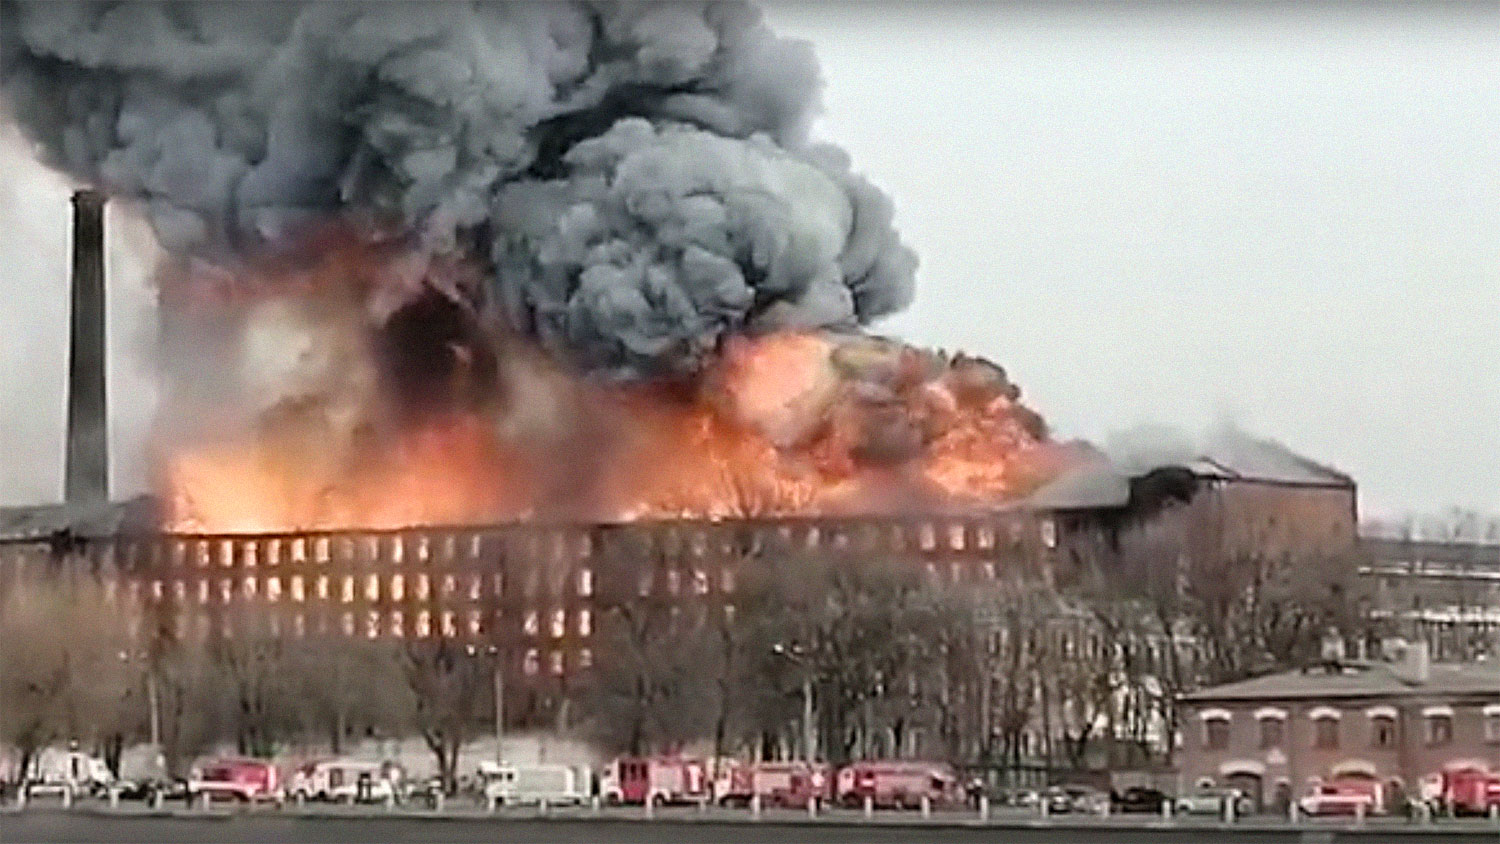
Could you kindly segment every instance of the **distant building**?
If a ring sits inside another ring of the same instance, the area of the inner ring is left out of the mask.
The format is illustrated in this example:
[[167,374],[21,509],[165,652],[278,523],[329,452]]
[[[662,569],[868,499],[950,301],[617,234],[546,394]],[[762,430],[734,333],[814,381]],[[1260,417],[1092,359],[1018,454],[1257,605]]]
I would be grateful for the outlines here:
[[1448,542],[1368,537],[1361,541],[1368,559],[1359,569],[1372,618],[1385,625],[1392,634],[1429,643],[1435,658],[1443,660],[1467,660],[1481,657],[1500,658],[1500,543]]
[[1481,662],[1462,664],[1430,663],[1425,648],[1413,644],[1398,662],[1358,662],[1273,674],[1200,690],[1184,696],[1182,711],[1183,742],[1180,757],[1182,785],[1188,788],[1206,784],[1238,786],[1262,807],[1284,810],[1286,800],[1302,796],[1311,786],[1334,777],[1355,776],[1379,779],[1391,794],[1416,794],[1422,780],[1456,764],[1500,771],[1500,664]]

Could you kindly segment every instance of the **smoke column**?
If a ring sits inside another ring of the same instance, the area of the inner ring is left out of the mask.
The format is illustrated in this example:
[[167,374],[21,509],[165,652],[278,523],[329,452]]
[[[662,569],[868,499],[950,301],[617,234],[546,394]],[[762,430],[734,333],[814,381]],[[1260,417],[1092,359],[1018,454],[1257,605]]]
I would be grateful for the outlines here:
[[4,106],[46,162],[86,184],[141,204],[168,252],[228,267],[282,247],[313,226],[333,221],[405,239],[419,255],[477,258],[487,269],[476,297],[484,308],[563,359],[593,372],[626,377],[695,371],[726,334],[790,327],[852,329],[908,304],[916,260],[893,231],[890,200],[851,171],[841,151],[806,142],[820,79],[809,44],[774,37],[755,9],[741,4],[277,3],[160,3],[6,4],[0,38]]

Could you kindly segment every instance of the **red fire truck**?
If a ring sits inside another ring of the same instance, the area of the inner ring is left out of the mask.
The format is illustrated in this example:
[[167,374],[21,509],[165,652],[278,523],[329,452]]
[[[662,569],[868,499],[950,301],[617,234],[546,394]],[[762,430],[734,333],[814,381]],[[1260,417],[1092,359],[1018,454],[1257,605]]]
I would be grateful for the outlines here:
[[1493,772],[1477,765],[1460,765],[1447,768],[1440,773],[1429,776],[1424,784],[1424,790],[1434,811],[1447,812],[1455,815],[1474,814],[1487,814],[1495,807],[1500,807],[1500,772]]
[[675,756],[658,757],[619,757],[606,766],[601,775],[601,795],[606,803],[642,805],[649,799],[656,805],[706,802],[709,798],[709,780],[704,762],[698,759]]
[[798,761],[784,762],[751,762],[730,761],[721,763],[716,783],[715,796],[721,805],[748,805],[758,793],[764,806],[803,807],[812,799],[823,805],[833,798],[834,777],[831,768],[824,764]]
[[867,796],[876,808],[919,808],[925,797],[933,807],[962,801],[954,771],[949,765],[939,762],[907,760],[876,760],[852,763],[838,771],[836,791],[839,802],[847,806],[861,806]]

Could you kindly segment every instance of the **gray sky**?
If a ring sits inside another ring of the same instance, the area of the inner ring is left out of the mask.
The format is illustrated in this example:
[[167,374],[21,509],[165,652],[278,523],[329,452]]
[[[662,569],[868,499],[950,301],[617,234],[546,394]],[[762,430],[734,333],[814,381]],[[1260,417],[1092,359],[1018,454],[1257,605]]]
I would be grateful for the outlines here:
[[[1456,505],[1500,512],[1500,138],[1500,8],[1295,12],[1209,4],[1139,13],[1023,9],[1011,4],[808,6],[771,6],[773,27],[814,41],[827,78],[826,113],[815,132],[848,148],[856,165],[897,199],[898,225],[922,258],[916,305],[880,328],[913,340],[982,353],[1005,365],[1061,436],[1103,440],[1110,432],[1145,423],[1171,423],[1195,431],[1227,419],[1351,473],[1361,484],[1364,511],[1383,514]],[[67,190],[60,180],[33,165],[10,137],[0,143],[0,262],[9,278],[0,318],[0,503],[55,499],[60,485],[63,364],[66,352]],[[141,487],[140,445],[151,412],[149,250],[117,209],[111,215],[112,396],[117,488]]]

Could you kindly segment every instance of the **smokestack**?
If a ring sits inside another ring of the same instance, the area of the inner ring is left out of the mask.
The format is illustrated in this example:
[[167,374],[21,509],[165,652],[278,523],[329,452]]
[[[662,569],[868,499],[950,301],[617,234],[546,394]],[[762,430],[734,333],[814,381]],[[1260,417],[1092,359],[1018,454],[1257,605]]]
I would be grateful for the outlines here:
[[105,370],[104,194],[91,190],[79,190],[73,196],[73,243],[71,293],[70,349],[68,377],[67,432],[64,499],[67,504],[97,503],[108,500],[108,460]]

